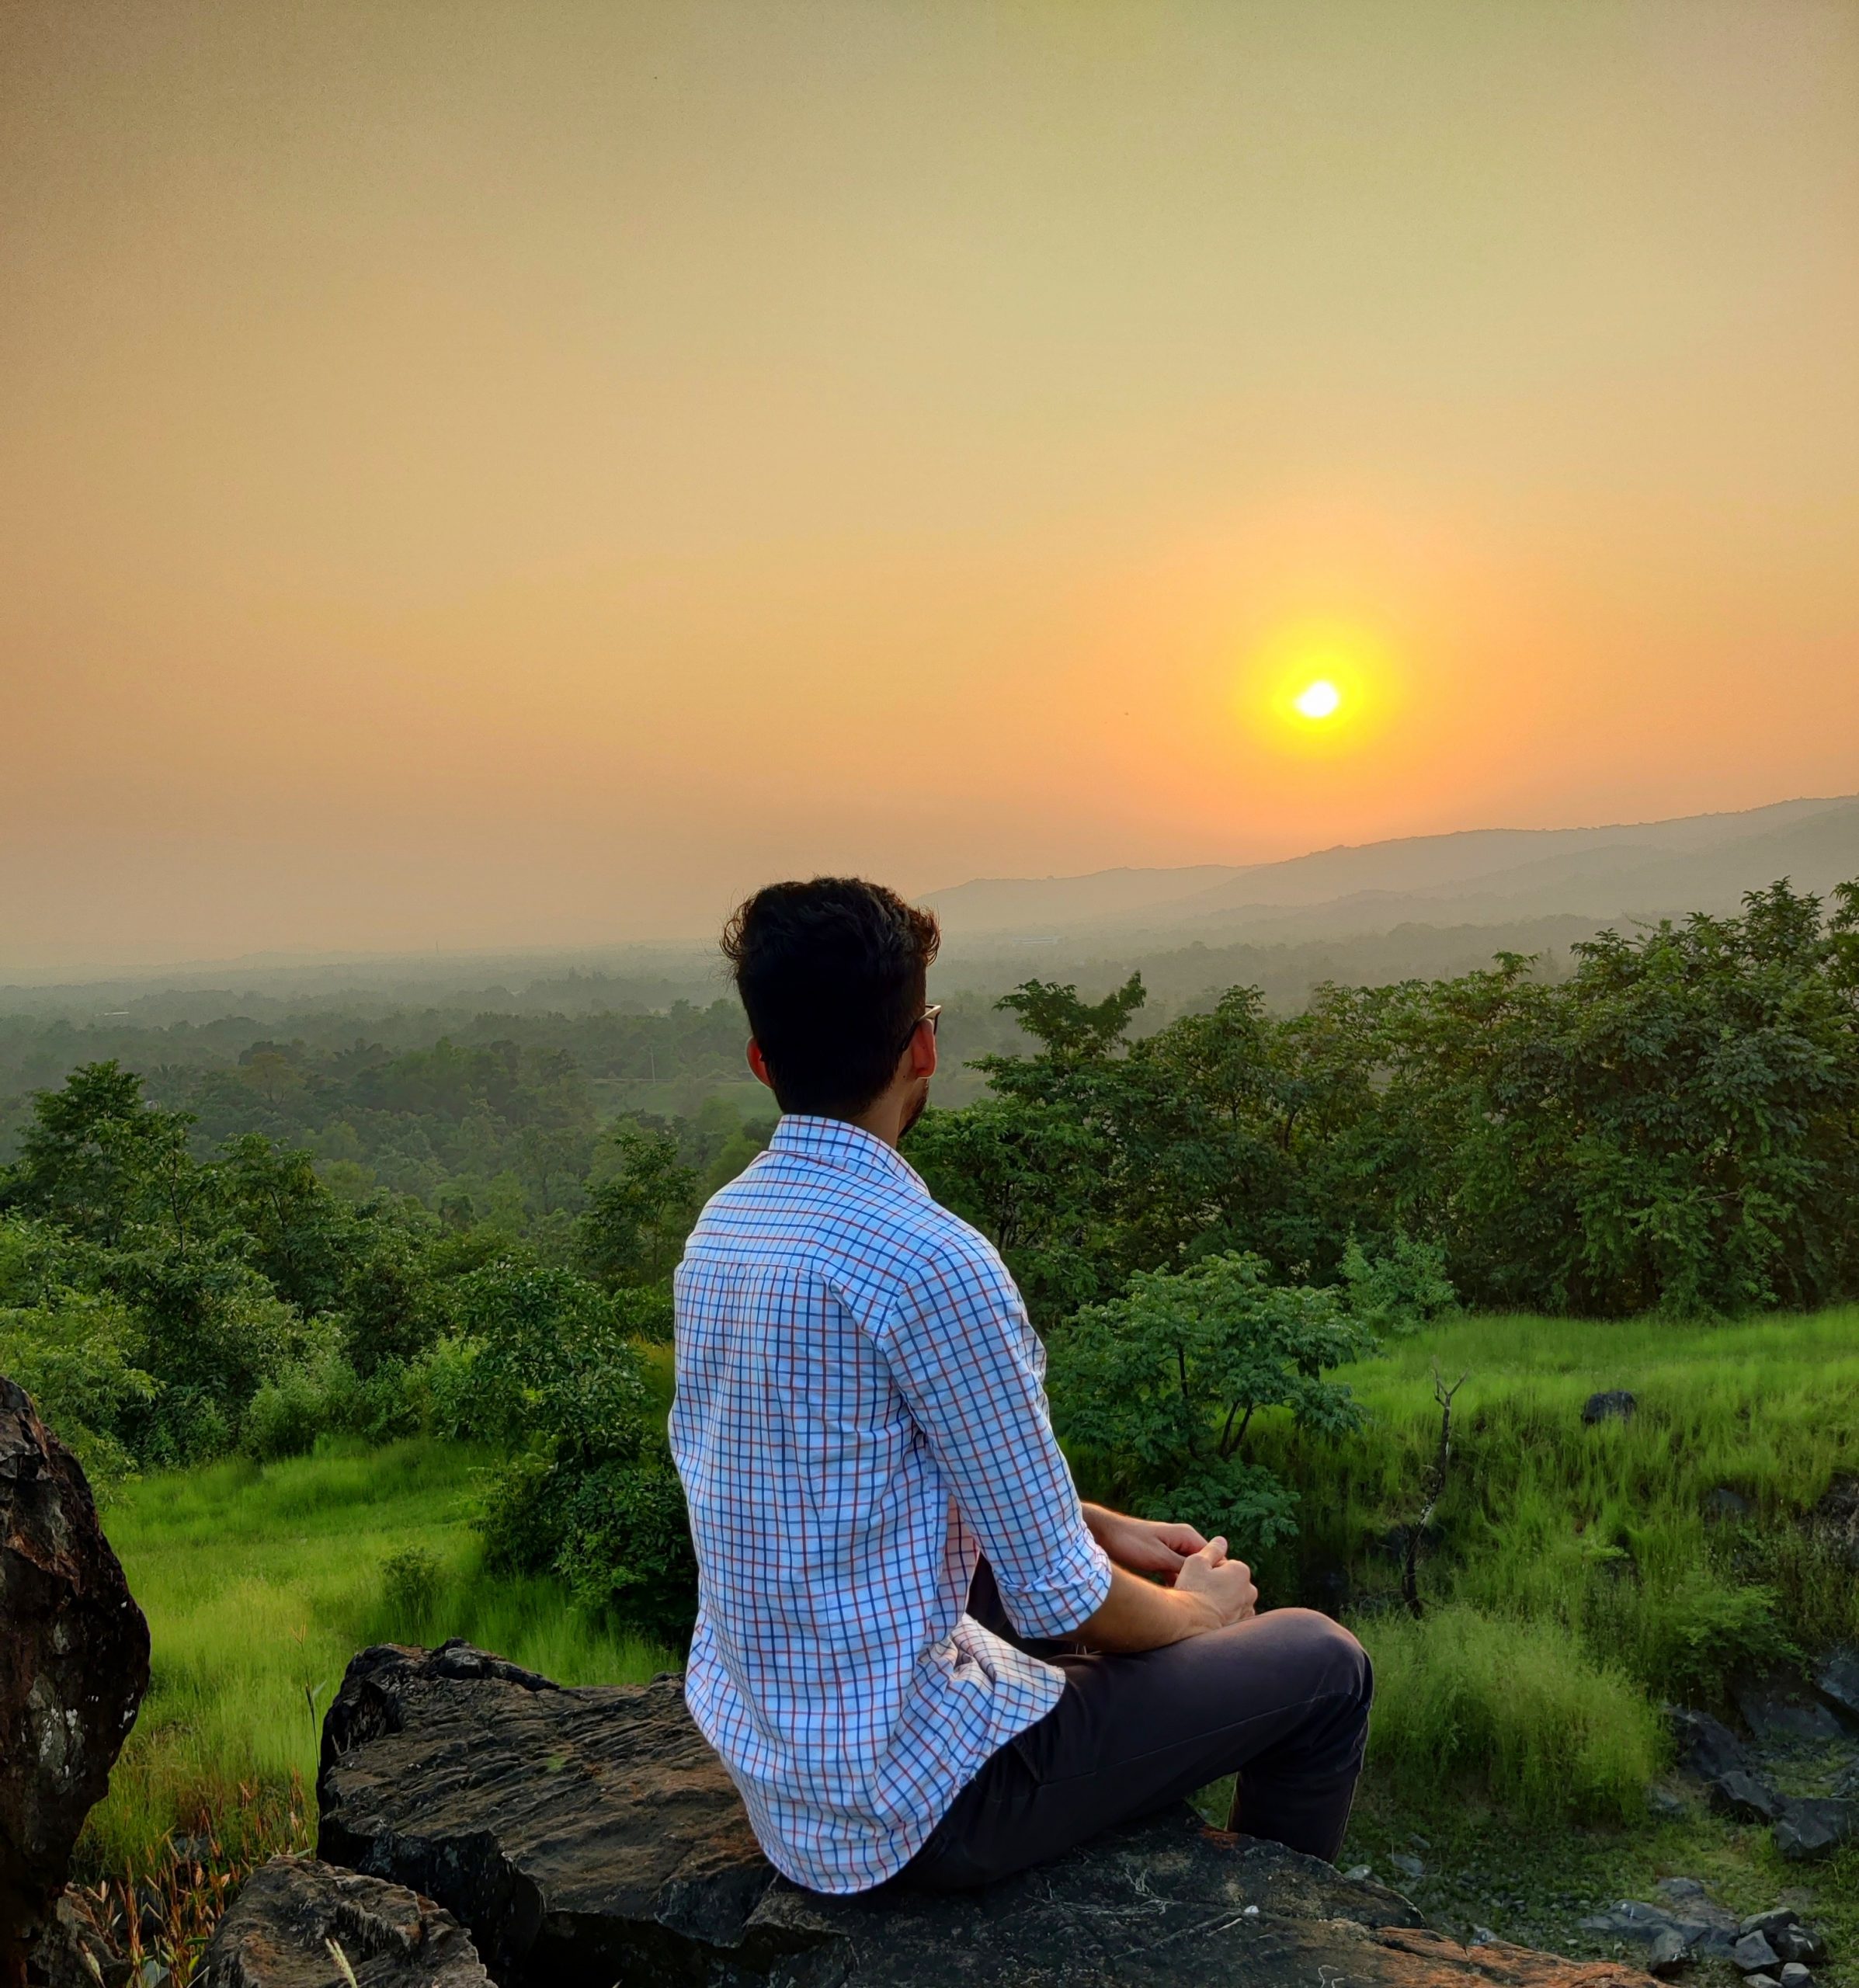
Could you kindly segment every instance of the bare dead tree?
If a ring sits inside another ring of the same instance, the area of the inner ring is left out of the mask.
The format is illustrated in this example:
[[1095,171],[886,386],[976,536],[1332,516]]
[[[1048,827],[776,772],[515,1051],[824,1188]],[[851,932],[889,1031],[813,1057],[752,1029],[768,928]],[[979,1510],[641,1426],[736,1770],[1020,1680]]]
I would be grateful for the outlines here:
[[1422,1478],[1423,1508],[1417,1520],[1409,1530],[1406,1541],[1402,1583],[1403,1597],[1412,1617],[1419,1620],[1424,1611],[1419,1593],[1417,1576],[1420,1546],[1445,1486],[1450,1452],[1453,1399],[1468,1377],[1468,1371],[1447,1388],[1436,1364],[1433,1371],[1434,1397],[1442,1414],[1437,1455]]

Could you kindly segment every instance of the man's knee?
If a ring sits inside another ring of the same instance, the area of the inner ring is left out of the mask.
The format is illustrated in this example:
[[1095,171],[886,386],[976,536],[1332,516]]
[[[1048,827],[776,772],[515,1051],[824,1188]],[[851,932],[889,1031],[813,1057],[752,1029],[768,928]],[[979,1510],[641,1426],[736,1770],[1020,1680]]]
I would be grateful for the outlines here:
[[1313,1695],[1350,1701],[1366,1712],[1373,1697],[1373,1673],[1369,1657],[1359,1641],[1345,1627],[1318,1611],[1300,1607],[1273,1611],[1267,1619],[1279,1625],[1290,1646],[1287,1655]]

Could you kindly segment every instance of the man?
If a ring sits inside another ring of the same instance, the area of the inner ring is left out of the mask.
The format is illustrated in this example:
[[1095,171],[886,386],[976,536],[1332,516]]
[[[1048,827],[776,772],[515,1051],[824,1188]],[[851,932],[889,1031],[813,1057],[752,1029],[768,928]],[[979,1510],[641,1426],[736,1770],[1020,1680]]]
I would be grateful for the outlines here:
[[926,971],[938,944],[934,919],[869,882],[825,878],[766,888],[737,912],[724,939],[752,1033],[748,1060],[784,1113],[768,1150],[707,1204],[676,1275],[676,1397],[670,1429],[697,1551],[700,1600],[686,1682],[691,1712],[732,1774],[769,1858],[796,1882],[823,1892],[854,1892],[891,1879],[937,1890],[982,1885],[1237,1771],[1233,1826],[1333,1859],[1360,1769],[1371,1687],[1367,1658],[1346,1631],[1301,1609],[1257,1614],[1249,1573],[1218,1538],[1081,1504],[1049,1424],[1042,1353],[1009,1274],[987,1240],[935,1202],[897,1147],[923,1109],[936,1062],[936,1009],[926,1006]]

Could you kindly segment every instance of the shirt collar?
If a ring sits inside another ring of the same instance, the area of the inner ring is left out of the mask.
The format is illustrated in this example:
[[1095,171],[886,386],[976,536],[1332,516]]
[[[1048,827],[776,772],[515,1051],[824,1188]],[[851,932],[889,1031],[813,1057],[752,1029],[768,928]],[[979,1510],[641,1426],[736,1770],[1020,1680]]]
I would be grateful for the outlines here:
[[888,1178],[899,1183],[924,1187],[921,1177],[896,1149],[871,1132],[844,1120],[815,1114],[790,1114],[780,1117],[770,1143],[770,1152],[808,1159],[865,1177]]

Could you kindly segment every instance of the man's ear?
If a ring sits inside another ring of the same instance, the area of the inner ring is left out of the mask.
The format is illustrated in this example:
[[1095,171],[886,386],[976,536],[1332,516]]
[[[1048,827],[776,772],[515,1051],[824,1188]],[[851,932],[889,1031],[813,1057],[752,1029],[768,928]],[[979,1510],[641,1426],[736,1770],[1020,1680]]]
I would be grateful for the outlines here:
[[773,1090],[773,1081],[759,1044],[752,1037],[747,1045],[747,1060],[752,1073],[761,1083]]
[[913,1079],[923,1079],[933,1076],[937,1068],[937,1035],[933,1029],[919,1025],[913,1034],[909,1049],[910,1074]]

